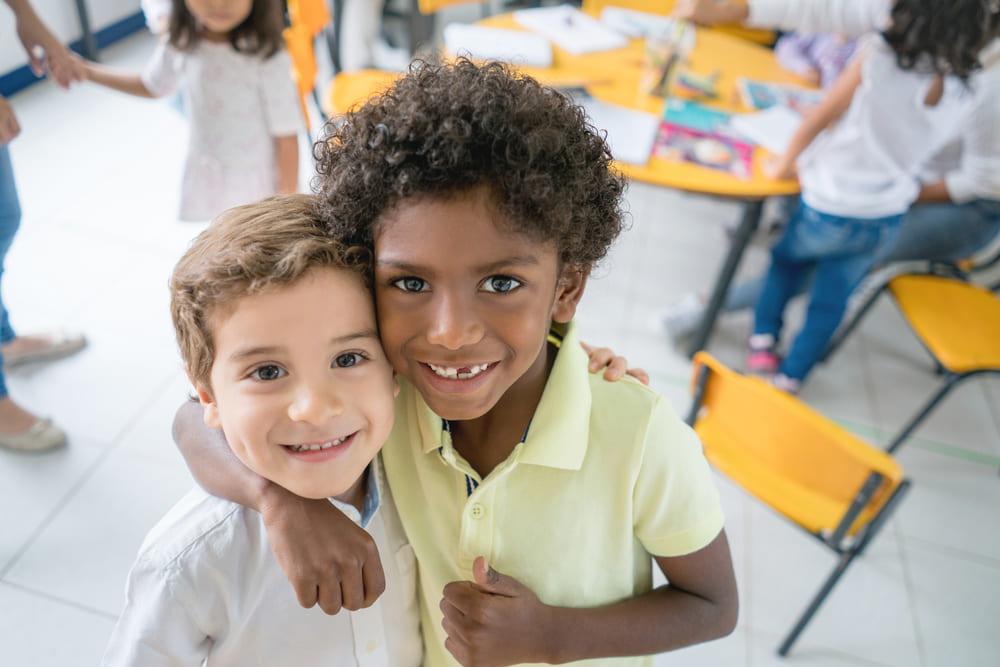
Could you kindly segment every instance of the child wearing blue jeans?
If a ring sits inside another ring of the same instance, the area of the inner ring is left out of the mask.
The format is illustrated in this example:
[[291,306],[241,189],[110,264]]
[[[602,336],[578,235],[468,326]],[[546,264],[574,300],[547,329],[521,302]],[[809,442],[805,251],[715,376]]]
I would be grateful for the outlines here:
[[[774,178],[792,177],[797,169],[802,189],[801,200],[782,238],[772,250],[772,261],[756,311],[747,367],[750,372],[772,376],[775,385],[794,394],[822,355],[844,315],[849,296],[873,264],[876,254],[894,240],[901,218],[920,193],[919,170],[947,141],[953,127],[974,109],[967,79],[979,66],[978,55],[996,33],[997,17],[989,0],[960,0],[950,3],[947,17],[938,16],[940,5],[932,0],[899,0],[894,4],[888,29],[859,43],[859,54],[834,85],[823,102],[805,117],[785,153],[767,167]],[[786,304],[814,271],[815,276],[805,321],[784,360],[777,353]]]

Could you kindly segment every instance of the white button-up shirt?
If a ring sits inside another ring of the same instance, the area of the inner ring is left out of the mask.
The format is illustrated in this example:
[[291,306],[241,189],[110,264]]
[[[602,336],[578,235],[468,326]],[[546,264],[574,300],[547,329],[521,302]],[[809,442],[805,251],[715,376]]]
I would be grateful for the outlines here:
[[352,666],[418,667],[423,656],[416,596],[416,564],[377,461],[370,470],[363,515],[350,505],[330,500],[371,534],[378,547],[386,578],[386,591],[373,606],[356,612],[344,611],[329,617],[318,606],[304,610],[272,553],[261,516],[257,512],[193,489],[149,532],[128,579],[125,608],[114,631],[103,660],[103,665],[146,667],[200,665],[327,667]]

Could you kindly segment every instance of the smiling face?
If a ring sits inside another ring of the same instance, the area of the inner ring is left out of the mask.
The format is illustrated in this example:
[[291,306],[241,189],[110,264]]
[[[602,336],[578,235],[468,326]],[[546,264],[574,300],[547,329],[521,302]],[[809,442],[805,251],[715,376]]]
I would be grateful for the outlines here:
[[207,425],[222,429],[233,452],[254,472],[305,498],[320,498],[349,494],[386,439],[393,425],[393,396],[398,389],[378,339],[370,293],[357,273],[343,269],[315,268],[290,285],[239,298],[233,307],[211,318],[215,355],[210,377],[211,387],[197,386]]
[[253,0],[185,0],[186,6],[198,23],[211,33],[224,36],[245,21],[250,14],[253,7]]
[[396,371],[410,379],[432,410],[447,420],[469,420],[485,415],[514,385],[545,385],[545,340],[552,321],[568,322],[573,316],[587,278],[582,272],[561,268],[555,243],[540,242],[508,228],[501,214],[495,211],[485,188],[476,188],[453,198],[405,200],[379,222],[375,240],[377,310],[386,354]]

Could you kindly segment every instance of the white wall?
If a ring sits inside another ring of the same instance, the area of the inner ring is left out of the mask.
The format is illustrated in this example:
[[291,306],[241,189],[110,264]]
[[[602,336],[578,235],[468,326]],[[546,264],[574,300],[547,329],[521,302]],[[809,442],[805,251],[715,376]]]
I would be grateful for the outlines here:
[[[80,38],[81,32],[74,0],[31,0],[36,12],[62,42],[67,43]],[[4,74],[27,63],[27,59],[16,34],[13,14],[5,3],[0,3],[0,74]],[[88,10],[92,30],[96,31],[139,11],[139,0],[85,0]]]

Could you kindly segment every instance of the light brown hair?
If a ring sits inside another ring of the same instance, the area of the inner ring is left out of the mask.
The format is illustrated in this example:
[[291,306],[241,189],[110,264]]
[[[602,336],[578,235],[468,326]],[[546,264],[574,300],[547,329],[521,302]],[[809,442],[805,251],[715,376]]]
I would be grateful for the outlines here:
[[309,195],[276,195],[256,203],[232,208],[219,215],[194,241],[175,267],[170,283],[171,313],[180,353],[191,381],[209,388],[209,378],[215,355],[212,327],[212,319],[231,311],[238,299],[276,287],[292,285],[315,267],[342,268],[356,272],[367,281],[369,274],[369,252],[356,248],[349,248],[331,236],[317,214],[316,198]]

